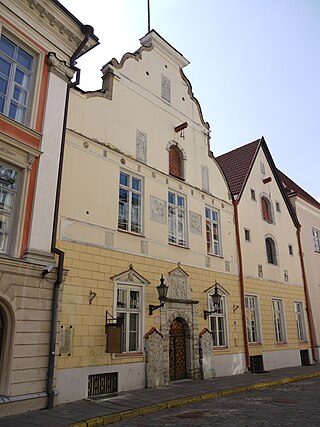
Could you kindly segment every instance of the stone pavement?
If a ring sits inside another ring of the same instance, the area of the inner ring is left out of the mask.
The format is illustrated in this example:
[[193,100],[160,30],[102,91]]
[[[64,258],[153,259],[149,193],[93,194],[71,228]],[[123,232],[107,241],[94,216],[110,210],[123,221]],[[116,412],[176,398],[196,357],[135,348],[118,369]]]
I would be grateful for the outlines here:
[[123,392],[114,397],[102,400],[92,400],[86,399],[61,405],[51,410],[34,411],[25,414],[0,418],[0,427],[96,427],[154,412],[167,408],[219,397],[230,394],[266,387],[283,384],[310,378],[320,377],[320,365],[304,366],[279,369],[259,374],[248,373],[206,380],[183,380],[170,383],[170,385],[156,389],[142,389]]

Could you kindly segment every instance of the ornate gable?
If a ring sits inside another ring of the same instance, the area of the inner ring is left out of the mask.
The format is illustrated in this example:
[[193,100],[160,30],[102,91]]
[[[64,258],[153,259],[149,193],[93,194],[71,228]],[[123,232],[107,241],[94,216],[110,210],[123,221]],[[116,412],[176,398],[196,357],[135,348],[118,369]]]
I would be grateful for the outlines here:
[[179,266],[175,269],[168,273],[168,282],[169,286],[168,293],[168,298],[177,299],[186,299],[191,300],[191,289],[189,283],[189,275]]
[[142,285],[140,284],[146,285],[150,283],[150,282],[136,271],[133,268],[132,264],[130,264],[130,266],[129,270],[127,270],[119,274],[112,277],[110,278],[115,282],[116,282],[136,284]]

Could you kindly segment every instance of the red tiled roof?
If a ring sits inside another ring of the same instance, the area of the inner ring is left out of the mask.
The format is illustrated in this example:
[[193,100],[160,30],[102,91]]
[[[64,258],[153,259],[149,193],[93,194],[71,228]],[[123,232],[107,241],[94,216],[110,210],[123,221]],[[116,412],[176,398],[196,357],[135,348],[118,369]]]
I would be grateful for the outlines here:
[[283,185],[288,196],[289,197],[293,195],[296,195],[300,197],[309,203],[316,207],[320,209],[320,203],[304,190],[282,172],[278,170],[279,177]]
[[224,173],[229,184],[232,194],[235,195],[239,194],[241,191],[251,168],[252,162],[254,161],[261,139],[259,139],[217,157],[216,158]]

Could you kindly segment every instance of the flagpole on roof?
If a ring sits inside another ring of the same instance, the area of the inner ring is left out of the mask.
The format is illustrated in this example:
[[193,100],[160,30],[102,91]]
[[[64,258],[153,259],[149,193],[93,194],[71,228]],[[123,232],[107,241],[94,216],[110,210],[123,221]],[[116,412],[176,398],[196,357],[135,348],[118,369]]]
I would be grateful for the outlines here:
[[148,5],[148,33],[149,33],[151,29],[150,26],[150,0],[147,1]]

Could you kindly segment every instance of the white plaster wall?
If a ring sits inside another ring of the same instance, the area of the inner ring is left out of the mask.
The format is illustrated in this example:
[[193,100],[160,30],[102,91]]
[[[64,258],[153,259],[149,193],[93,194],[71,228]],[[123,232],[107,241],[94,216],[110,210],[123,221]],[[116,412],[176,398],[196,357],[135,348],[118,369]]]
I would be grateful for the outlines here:
[[[243,255],[244,271],[246,276],[253,277],[258,277],[258,264],[263,265],[263,278],[269,280],[286,283],[284,280],[284,270],[288,271],[290,283],[302,286],[302,277],[300,265],[297,236],[297,230],[294,225],[278,186],[261,147],[254,164],[239,205],[239,219],[241,244]],[[270,224],[263,220],[259,195],[264,192],[271,195],[270,200],[273,206],[273,211],[275,219],[275,224]],[[265,235],[270,235],[274,237],[277,246],[278,260],[278,265],[268,264],[265,246]],[[245,242],[244,228],[251,229],[251,242]],[[265,175],[261,174],[260,169],[260,162],[264,163],[265,169]],[[255,189],[256,201],[251,200],[251,189]],[[289,255],[288,244],[293,245],[293,256]],[[272,180],[270,183],[264,184],[263,179],[271,176]],[[280,203],[281,213],[277,212],[275,204],[276,201]]]
[[88,391],[88,376],[94,374],[111,373],[118,372],[118,392],[144,388],[145,386],[145,363],[140,363],[119,364],[109,365],[105,365],[81,368],[63,369],[57,370],[57,382],[58,400],[58,404],[69,402],[86,398]]
[[217,377],[233,375],[245,373],[246,369],[245,354],[242,353],[226,355],[220,355],[215,353],[213,356],[214,361],[214,365],[216,376]]
[[[277,369],[286,367],[295,366],[301,366],[300,349],[294,349],[292,350],[288,350],[274,351],[264,352],[263,355],[264,369],[267,370]],[[309,353],[309,358],[311,359]]]
[[43,154],[40,157],[35,196],[33,208],[31,227],[29,241],[29,250],[38,250],[46,252],[51,252],[51,240],[57,179],[63,121],[66,89],[67,83],[53,73],[49,73],[49,77],[47,95],[43,127],[43,134],[41,150]]
[[308,286],[315,333],[317,346],[320,346],[320,314],[319,310],[320,292],[320,253],[314,251],[314,242],[312,232],[313,227],[320,230],[320,210],[300,198],[291,198],[290,201],[292,201],[297,213],[301,227],[301,239],[304,257],[304,261]]
[[[100,145],[70,131],[67,134],[67,145],[64,166],[60,213],[63,218],[62,220],[60,237],[65,240],[76,241],[106,247],[106,233],[112,233],[114,241],[113,249],[140,255],[142,242],[147,243],[148,251],[145,255],[155,258],[179,262],[200,267],[206,267],[205,259],[207,255],[205,229],[205,206],[211,206],[220,212],[221,226],[222,257],[209,256],[210,260],[210,268],[219,271],[225,271],[225,259],[231,263],[230,273],[236,274],[238,270],[233,207],[231,203],[203,193],[187,184],[127,157],[116,151]],[[144,207],[143,214],[144,230],[141,236],[117,231],[118,209],[118,188],[120,169],[135,174],[142,178],[144,186]],[[168,245],[167,206],[167,199],[168,189],[184,195],[187,201],[188,231],[188,249]],[[165,222],[161,223],[151,220],[150,196],[163,200],[165,204]],[[189,217],[190,211],[201,215],[202,233],[198,234],[191,233]],[[125,166],[120,162],[124,157],[126,161]],[[82,189],[75,193],[74,188]],[[86,149],[82,143],[89,144]],[[73,225],[71,220],[75,220]]]

